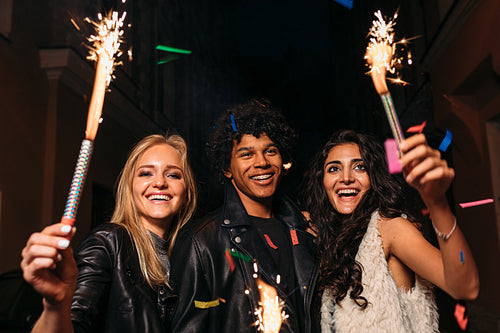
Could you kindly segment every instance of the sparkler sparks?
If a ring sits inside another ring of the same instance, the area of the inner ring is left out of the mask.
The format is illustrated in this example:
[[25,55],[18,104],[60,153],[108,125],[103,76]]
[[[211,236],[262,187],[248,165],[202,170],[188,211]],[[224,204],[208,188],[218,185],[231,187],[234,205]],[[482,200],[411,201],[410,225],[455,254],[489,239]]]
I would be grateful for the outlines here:
[[127,12],[123,12],[121,16],[115,11],[111,11],[104,17],[100,12],[98,15],[99,22],[94,21],[89,18],[85,18],[85,21],[93,25],[96,33],[90,36],[87,40],[93,45],[89,46],[90,51],[87,59],[97,62],[97,66],[93,92],[87,120],[86,138],[93,141],[97,132],[98,122],[101,116],[105,92],[111,81],[114,78],[113,73],[115,67],[122,64],[122,62],[115,62],[115,59],[121,56],[120,46],[123,41],[122,37],[124,32],[122,29]]
[[255,324],[258,328],[260,330],[266,333],[278,333],[280,329],[283,320],[287,319],[288,316],[283,309],[284,302],[279,299],[276,289],[272,287],[259,278],[257,278],[257,284],[260,295],[259,307],[254,313],[258,319]]
[[380,95],[391,129],[394,138],[397,142],[399,155],[401,156],[400,145],[404,139],[393,103],[392,98],[387,86],[386,79],[386,72],[394,74],[396,65],[401,65],[401,58],[395,57],[394,29],[395,21],[397,17],[397,11],[392,19],[386,23],[379,9],[375,14],[378,20],[374,20],[370,32],[370,40],[365,57],[370,68],[370,72],[376,91]]
[[96,35],[92,35],[87,39],[93,46],[89,46],[90,50],[87,59],[94,61],[103,61],[105,64],[106,82],[108,86],[112,78],[113,71],[116,66],[122,64],[122,62],[115,63],[115,53],[116,57],[120,57],[122,53],[119,49],[121,44],[123,41],[122,37],[124,32],[122,29],[127,12],[123,12],[121,17],[118,17],[118,12],[114,11],[110,11],[104,18],[100,12],[98,15],[99,23],[94,21],[87,17],[83,20],[93,25],[96,31]]
[[395,53],[394,38],[394,30],[395,20],[397,17],[397,12],[392,19],[386,23],[379,9],[374,15],[379,19],[374,21],[369,34],[371,36],[365,57],[370,68],[370,73],[374,82],[376,90],[380,94],[387,93],[388,89],[385,80],[386,72],[395,73],[395,64],[398,58],[394,57]]
[[[369,73],[374,81],[377,92],[381,94],[388,92],[387,86],[385,82],[386,78],[386,72],[397,75],[397,68],[402,67],[405,62],[410,66],[413,61],[411,51],[407,49],[406,45],[412,40],[420,36],[395,41],[395,33],[394,28],[398,16],[397,11],[392,18],[386,22],[379,9],[375,14],[378,20],[374,20],[369,34],[370,40],[365,56],[370,69]],[[395,78],[387,78],[388,81],[398,84],[406,85],[410,83],[403,81],[399,76]],[[402,49],[406,52],[405,56],[401,55]],[[397,45],[401,45],[398,52]]]

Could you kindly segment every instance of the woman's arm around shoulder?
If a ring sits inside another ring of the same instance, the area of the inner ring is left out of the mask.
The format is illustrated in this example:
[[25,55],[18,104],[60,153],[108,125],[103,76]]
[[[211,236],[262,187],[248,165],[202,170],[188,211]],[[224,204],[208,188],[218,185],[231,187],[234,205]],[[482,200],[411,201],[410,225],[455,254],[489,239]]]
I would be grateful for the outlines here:
[[309,212],[307,211],[301,211],[301,213],[303,216],[307,224],[306,232],[307,230],[307,232],[315,237],[317,237],[317,229],[312,223],[311,217]]

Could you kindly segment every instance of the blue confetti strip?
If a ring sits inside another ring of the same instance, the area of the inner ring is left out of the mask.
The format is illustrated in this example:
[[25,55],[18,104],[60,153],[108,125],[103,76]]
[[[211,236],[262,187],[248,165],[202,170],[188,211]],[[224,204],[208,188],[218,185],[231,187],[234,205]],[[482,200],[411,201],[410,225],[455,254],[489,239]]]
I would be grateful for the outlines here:
[[452,134],[447,128],[447,130],[446,134],[439,147],[439,150],[443,152],[445,152],[451,143],[452,139]]
[[234,132],[237,132],[237,130],[235,122],[234,116],[233,114],[229,115],[231,116],[231,120],[232,126]]
[[464,255],[463,251],[460,251],[460,261],[463,265],[464,261]]
[[205,131],[205,133],[208,133],[214,130],[216,127],[214,124],[209,130]]
[[336,2],[349,9],[352,9],[353,5],[353,0],[334,0],[334,2]]

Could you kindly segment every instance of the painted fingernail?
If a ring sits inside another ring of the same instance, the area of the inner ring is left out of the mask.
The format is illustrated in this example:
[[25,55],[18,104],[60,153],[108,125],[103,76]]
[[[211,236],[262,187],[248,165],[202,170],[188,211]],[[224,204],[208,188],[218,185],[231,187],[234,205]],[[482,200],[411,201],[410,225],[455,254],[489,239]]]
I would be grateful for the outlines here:
[[69,246],[70,242],[69,240],[65,239],[58,241],[58,246],[63,249],[65,249]]
[[67,234],[71,232],[72,228],[72,226],[68,225],[63,225],[61,228],[61,232],[65,234]]
[[59,252],[56,257],[56,261],[58,262],[62,261],[63,258],[61,254]]

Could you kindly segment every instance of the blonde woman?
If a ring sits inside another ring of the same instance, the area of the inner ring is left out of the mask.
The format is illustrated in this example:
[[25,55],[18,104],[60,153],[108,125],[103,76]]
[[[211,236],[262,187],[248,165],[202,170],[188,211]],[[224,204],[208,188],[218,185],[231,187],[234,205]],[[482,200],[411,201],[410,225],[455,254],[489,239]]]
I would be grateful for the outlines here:
[[168,258],[179,229],[188,222],[194,212],[196,204],[196,188],[193,174],[187,159],[187,148],[185,142],[180,136],[174,135],[166,138],[160,135],[152,135],[143,139],[133,148],[119,178],[116,197],[116,207],[110,222],[102,225],[91,232],[78,248],[74,257],[70,245],[75,229],[63,224],[54,224],[31,236],[22,252],[23,258],[21,264],[25,278],[43,297],[44,311],[34,327],[33,332],[165,332],[176,303],[169,284],[170,267]]

